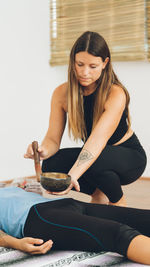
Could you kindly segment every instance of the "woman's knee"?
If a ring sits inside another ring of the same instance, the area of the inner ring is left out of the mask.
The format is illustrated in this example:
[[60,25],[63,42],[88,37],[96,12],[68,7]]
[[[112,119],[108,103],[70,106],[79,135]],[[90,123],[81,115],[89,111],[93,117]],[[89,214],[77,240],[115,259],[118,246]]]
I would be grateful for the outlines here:
[[96,184],[97,188],[98,188],[103,191],[111,202],[115,202],[119,201],[123,194],[120,182],[120,178],[119,178],[118,174],[113,171],[109,170],[111,171],[107,170],[109,171],[105,171],[98,174],[98,172],[93,178]]

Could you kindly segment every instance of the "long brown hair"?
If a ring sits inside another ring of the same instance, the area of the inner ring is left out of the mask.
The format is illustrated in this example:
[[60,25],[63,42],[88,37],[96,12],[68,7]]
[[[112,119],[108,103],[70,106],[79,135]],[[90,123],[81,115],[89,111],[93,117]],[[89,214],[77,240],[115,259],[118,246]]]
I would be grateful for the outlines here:
[[127,117],[128,127],[130,126],[130,120],[129,111],[128,107],[130,99],[129,94],[126,88],[122,84],[117,77],[112,67],[110,51],[106,42],[102,36],[95,32],[87,31],[80,36],[76,41],[73,46],[70,53],[70,57],[68,71],[68,118],[69,134],[73,133],[72,134],[75,140],[80,139],[86,141],[87,135],[84,118],[83,98],[83,94],[82,87],[79,83],[77,79],[75,67],[75,55],[81,51],[85,51],[94,56],[101,57],[104,62],[108,56],[109,60],[106,66],[102,71],[101,75],[97,81],[97,88],[95,94],[95,98],[93,114],[93,124],[92,128],[94,128],[104,110],[104,106],[108,96],[110,89],[113,84],[119,85],[124,91],[126,95],[126,113]]

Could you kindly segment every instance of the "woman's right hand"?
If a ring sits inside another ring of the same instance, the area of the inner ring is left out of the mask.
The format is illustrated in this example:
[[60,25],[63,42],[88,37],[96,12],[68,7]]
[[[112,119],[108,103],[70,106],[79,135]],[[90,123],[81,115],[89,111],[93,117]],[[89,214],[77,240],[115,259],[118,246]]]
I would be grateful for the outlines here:
[[[48,150],[49,149],[47,149],[43,146],[42,145],[38,147],[38,151],[40,155],[40,160],[43,160],[48,158],[49,157]],[[30,144],[27,149],[26,153],[24,154],[24,158],[27,158],[34,159],[34,155],[32,147],[32,144]]]

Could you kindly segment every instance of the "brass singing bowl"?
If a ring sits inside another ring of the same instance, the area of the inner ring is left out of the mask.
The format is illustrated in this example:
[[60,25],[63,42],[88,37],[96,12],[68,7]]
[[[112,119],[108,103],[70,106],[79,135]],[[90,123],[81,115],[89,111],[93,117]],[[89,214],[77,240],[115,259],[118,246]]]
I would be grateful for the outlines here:
[[59,192],[63,191],[67,189],[71,182],[71,176],[67,174],[63,173],[49,172],[45,173],[41,173],[40,180],[40,184],[41,182],[42,187],[48,191],[53,192]]

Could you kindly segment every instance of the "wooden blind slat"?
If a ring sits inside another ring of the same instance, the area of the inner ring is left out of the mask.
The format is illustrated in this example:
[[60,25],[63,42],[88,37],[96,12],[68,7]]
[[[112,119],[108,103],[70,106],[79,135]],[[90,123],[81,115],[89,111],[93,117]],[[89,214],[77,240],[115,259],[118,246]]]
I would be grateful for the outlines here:
[[146,3],[146,28],[147,32],[146,30],[147,37],[146,35],[147,39],[147,52],[149,62],[150,60],[150,0],[147,0]]
[[[71,48],[76,39],[85,31],[95,31],[100,33],[106,40],[110,48],[113,60],[115,61],[146,60],[150,54],[150,45],[147,44],[148,48],[146,49],[145,41],[150,39],[150,0],[146,0],[146,13],[145,10],[145,1],[143,0],[95,0],[51,0],[50,5],[51,18],[50,22],[51,42],[51,54],[50,65],[61,65],[68,64],[68,60]],[[145,26],[145,14],[147,18],[146,22],[147,24],[147,29]],[[145,34],[145,29],[147,30],[147,34]]]

